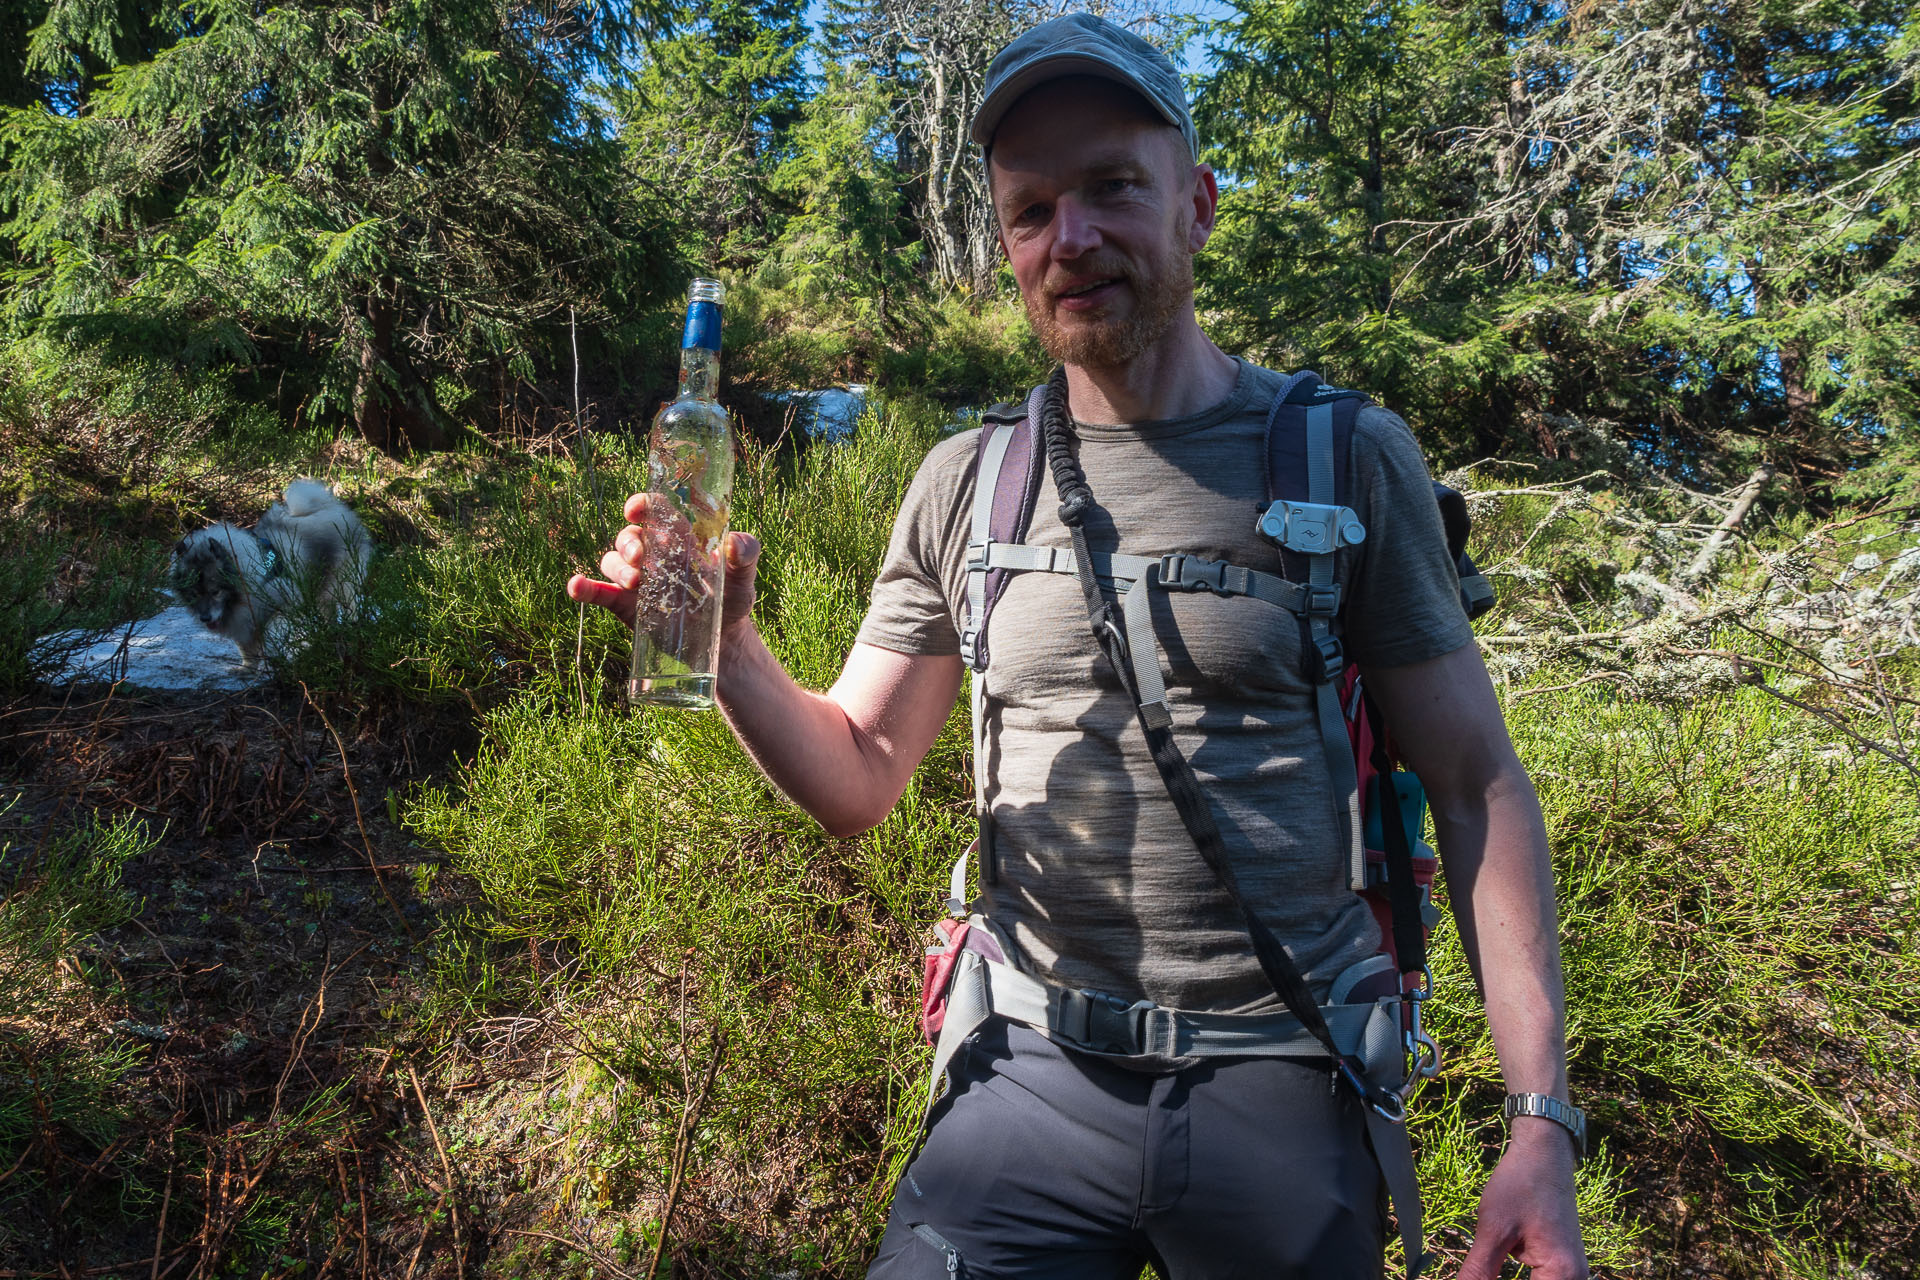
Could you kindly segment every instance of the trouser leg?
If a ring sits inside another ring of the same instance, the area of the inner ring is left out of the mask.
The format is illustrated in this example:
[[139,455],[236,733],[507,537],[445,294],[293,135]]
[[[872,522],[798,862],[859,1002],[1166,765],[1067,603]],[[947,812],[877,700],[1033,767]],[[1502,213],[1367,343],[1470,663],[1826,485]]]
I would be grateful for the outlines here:
[[1384,1266],[1384,1187],[1366,1136],[1362,1105],[1349,1089],[1331,1090],[1326,1066],[1272,1059],[1236,1059],[1190,1068],[1179,1073],[1184,1099],[1184,1132],[1190,1153],[1184,1185],[1143,1208],[1142,1225],[1148,1240],[1164,1261],[1166,1280],[1377,1280]]
[[937,1109],[925,1145],[896,1189],[885,1236],[867,1280],[945,1280],[950,1252],[957,1256],[955,1273],[977,1280],[1043,1276],[1049,1280],[1137,1280],[1143,1261],[1133,1223],[1141,1180],[1141,1109],[1154,1080],[1063,1051],[1030,1029],[996,1019],[983,1026],[954,1062],[949,1093]]
[[1223,1061],[1156,1076],[1060,1048],[1030,1029],[995,1019],[981,1029],[954,1062],[951,1091],[937,1110],[925,1145],[898,1187],[871,1280],[939,1280],[953,1273],[981,1280],[1031,1276],[1048,1280],[1135,1280],[1147,1260],[1168,1280],[1378,1280],[1384,1267],[1384,1193],[1358,1102],[1346,1088],[1333,1092],[1327,1067],[1265,1058]]

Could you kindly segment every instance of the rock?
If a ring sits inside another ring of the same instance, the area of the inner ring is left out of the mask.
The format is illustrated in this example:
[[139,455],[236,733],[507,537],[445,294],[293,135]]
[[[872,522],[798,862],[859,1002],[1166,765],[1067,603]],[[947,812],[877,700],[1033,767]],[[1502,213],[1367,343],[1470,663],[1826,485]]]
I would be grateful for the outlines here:
[[104,633],[97,631],[69,631],[46,635],[35,645],[34,658],[50,667],[48,682],[57,686],[121,682],[134,688],[220,692],[248,689],[266,680],[266,666],[246,663],[236,643],[211,632],[184,606],[173,606],[152,617]]
[[167,1025],[142,1024],[128,1019],[121,1019],[112,1023],[112,1028],[131,1037],[154,1043],[164,1042],[174,1034],[174,1029]]

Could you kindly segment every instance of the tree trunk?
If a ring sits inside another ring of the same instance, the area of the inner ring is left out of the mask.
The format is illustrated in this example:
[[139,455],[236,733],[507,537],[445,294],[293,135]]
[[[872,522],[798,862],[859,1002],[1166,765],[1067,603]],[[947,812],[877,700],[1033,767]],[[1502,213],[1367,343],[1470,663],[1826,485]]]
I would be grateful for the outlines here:
[[931,236],[935,271],[943,283],[953,284],[962,277],[964,260],[961,245],[954,228],[954,199],[947,180],[944,128],[949,96],[947,69],[937,50],[929,47],[926,59],[933,86],[930,126],[927,130],[927,187],[928,207],[925,225]]
[[354,401],[355,424],[364,441],[392,456],[443,448],[447,439],[422,385],[412,375],[407,362],[394,343],[399,320],[398,308],[378,297],[369,299],[366,310],[367,332],[362,341]]

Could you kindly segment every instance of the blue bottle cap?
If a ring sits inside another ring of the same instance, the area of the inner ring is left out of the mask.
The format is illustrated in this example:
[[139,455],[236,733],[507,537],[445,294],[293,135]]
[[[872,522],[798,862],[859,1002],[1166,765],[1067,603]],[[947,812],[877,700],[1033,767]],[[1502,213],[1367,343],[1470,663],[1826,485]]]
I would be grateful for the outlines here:
[[698,348],[716,351],[721,350],[721,308],[718,303],[709,301],[694,301],[689,305],[682,342],[682,348]]

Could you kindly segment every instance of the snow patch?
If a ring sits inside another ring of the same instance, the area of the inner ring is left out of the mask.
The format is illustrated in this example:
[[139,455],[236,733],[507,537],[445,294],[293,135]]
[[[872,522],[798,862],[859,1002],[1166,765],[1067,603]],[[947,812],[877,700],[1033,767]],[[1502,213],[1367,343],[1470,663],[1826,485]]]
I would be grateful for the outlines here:
[[266,681],[267,667],[246,662],[235,642],[208,630],[185,606],[173,606],[154,616],[110,631],[69,631],[51,634],[38,641],[34,656],[50,666],[49,683],[58,686],[119,682],[143,689],[224,692],[247,689]]

